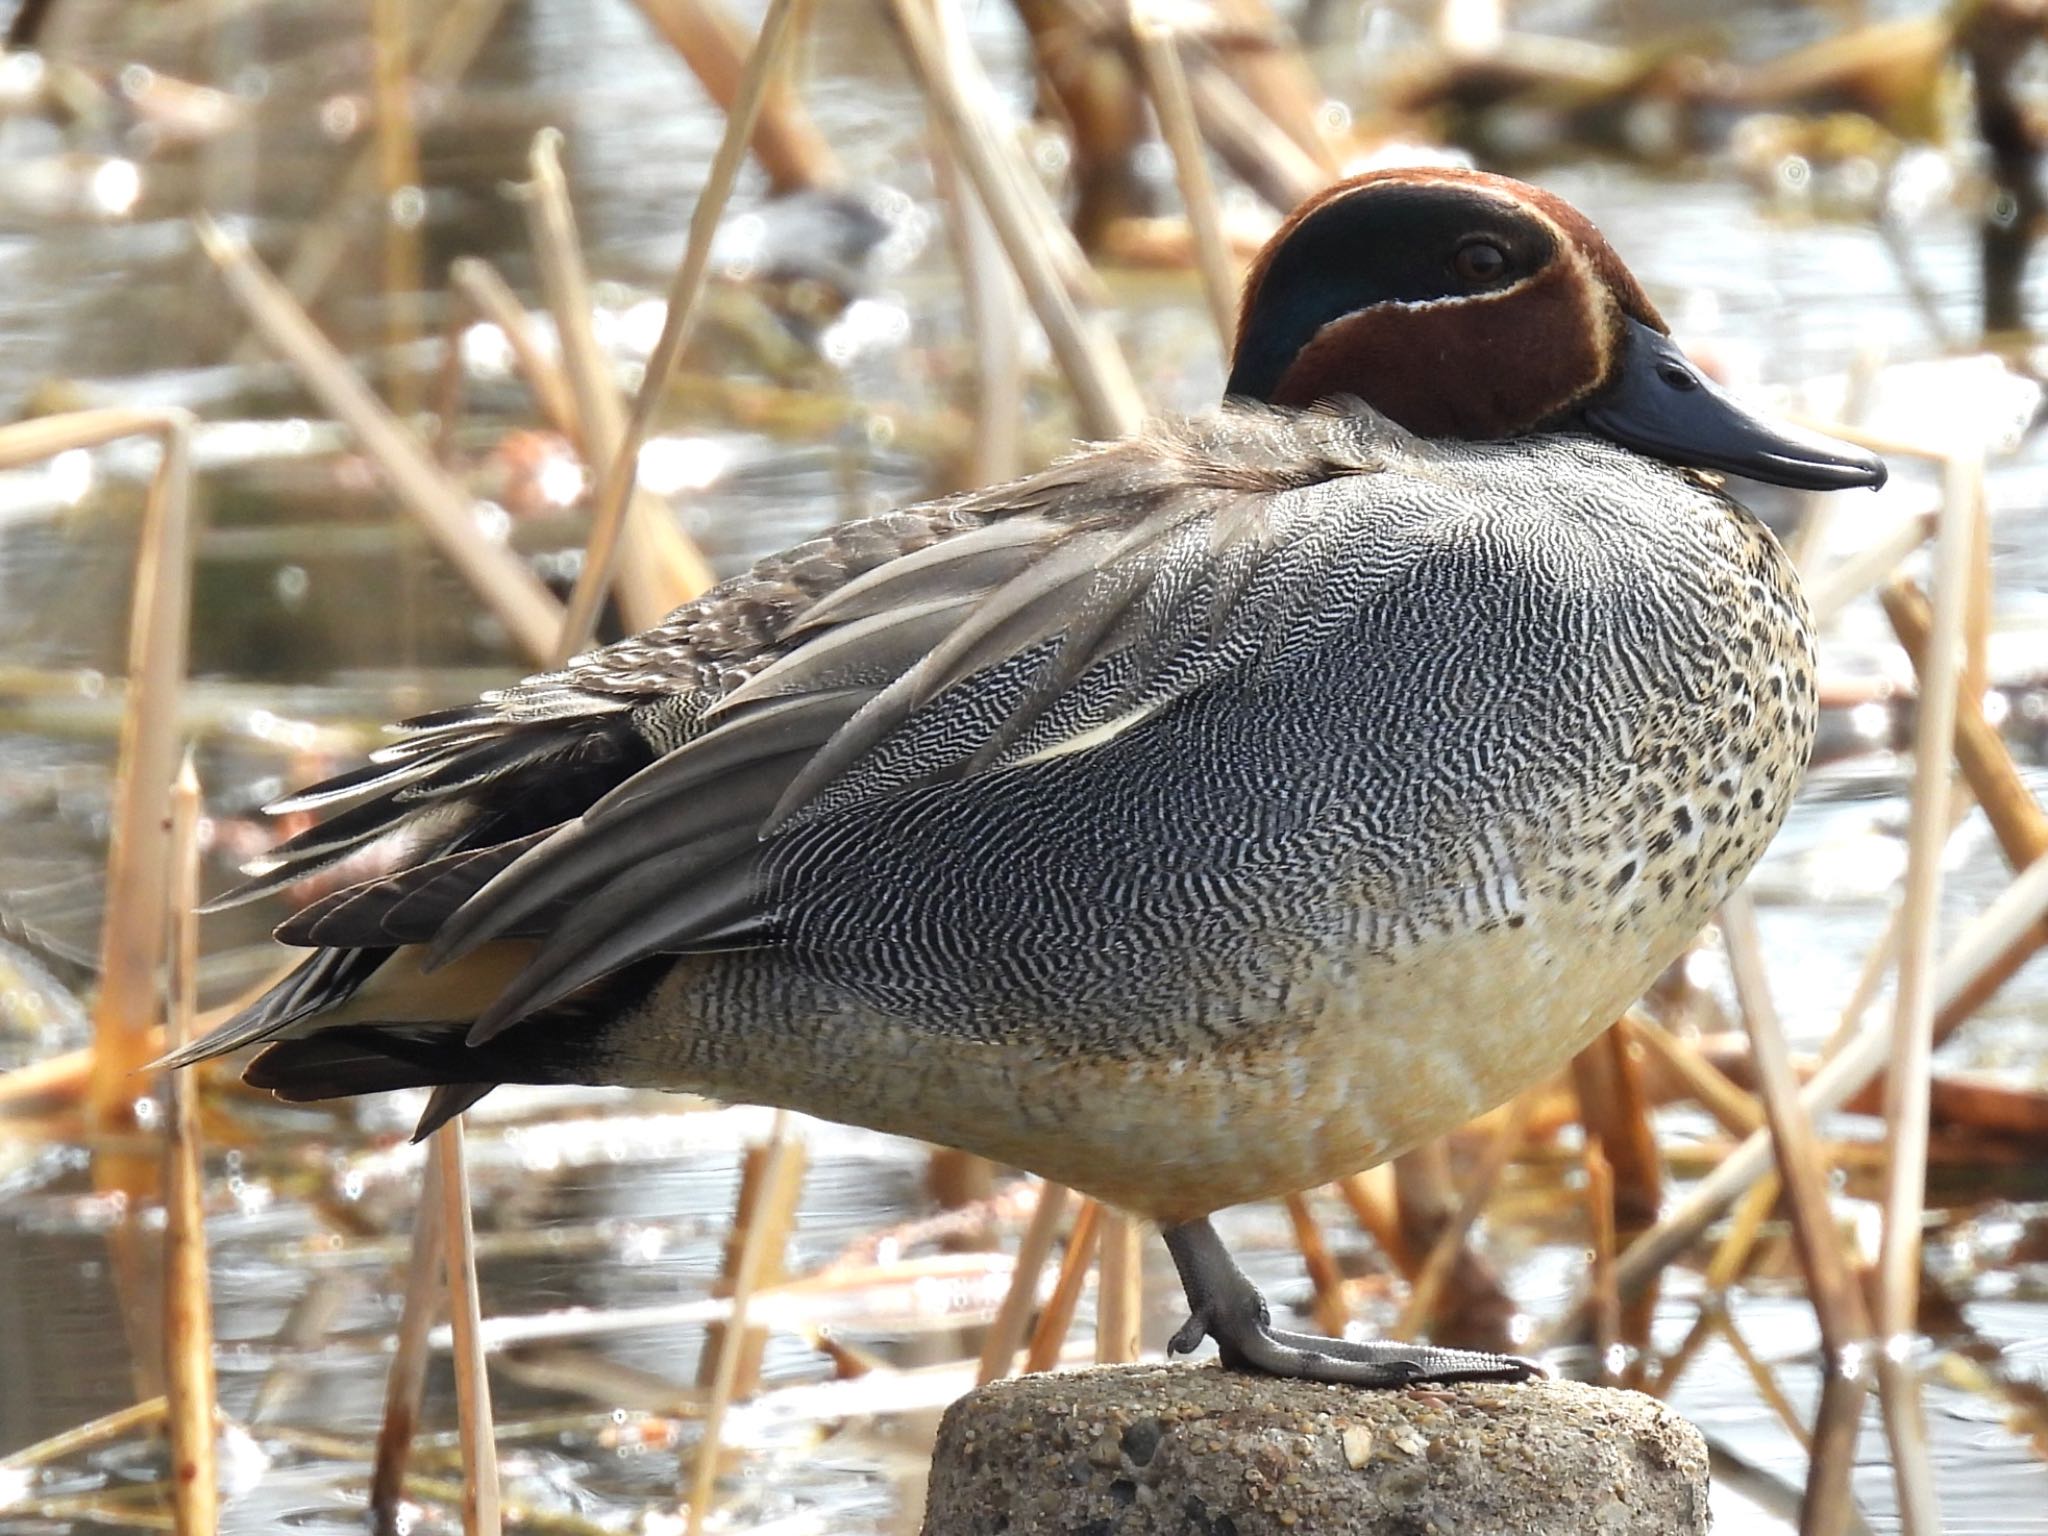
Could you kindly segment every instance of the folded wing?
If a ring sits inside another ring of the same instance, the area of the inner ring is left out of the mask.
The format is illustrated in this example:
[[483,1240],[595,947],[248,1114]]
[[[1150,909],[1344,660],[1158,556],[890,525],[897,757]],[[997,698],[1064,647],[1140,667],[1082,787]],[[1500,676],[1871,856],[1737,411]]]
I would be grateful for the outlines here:
[[[742,601],[763,570],[706,596],[664,626],[473,708],[426,719],[371,766],[286,803],[331,812],[321,825],[280,847],[249,890],[270,889],[400,830],[419,846],[404,868],[315,902],[280,931],[329,955],[423,944],[429,969],[504,939],[537,939],[531,958],[467,1031],[474,1046],[648,956],[776,944],[779,918],[761,875],[773,844],[934,784],[1014,770],[1097,745],[1152,718],[1222,674],[1235,637],[1268,633],[1290,593],[1274,555],[1314,512],[1295,493],[1323,478],[1378,466],[1321,459],[1265,475],[1207,461],[1198,439],[1102,448],[1017,485],[838,531],[828,555],[775,564],[776,604]],[[286,1007],[259,1008],[187,1053],[195,1058],[317,1018],[320,989],[297,988]]]

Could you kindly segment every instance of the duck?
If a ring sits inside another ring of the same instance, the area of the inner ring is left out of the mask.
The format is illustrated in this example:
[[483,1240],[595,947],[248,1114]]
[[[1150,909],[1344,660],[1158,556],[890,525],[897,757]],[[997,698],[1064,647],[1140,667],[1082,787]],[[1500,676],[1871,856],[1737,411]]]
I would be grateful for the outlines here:
[[1511,1355],[1283,1331],[1213,1229],[1214,1212],[1352,1174],[1436,1138],[1560,1068],[1677,957],[1778,831],[1816,729],[1813,629],[1794,568],[1766,528],[1724,489],[1729,474],[1815,491],[1881,485],[1881,459],[1738,404],[1686,358],[1636,279],[1585,215],[1552,193],[1486,172],[1384,168],[1330,185],[1289,216],[1249,269],[1223,404],[1075,454],[1025,478],[839,525],[716,586],[657,625],[463,706],[413,717],[364,764],[269,807],[319,820],[265,855],[220,905],[259,898],[375,850],[381,871],[312,900],[276,931],[307,954],[284,979],[169,1065],[259,1046],[244,1079],[291,1102],[428,1086],[422,1136],[503,1083],[629,1085],[765,1105],[962,1148],[1075,1188],[1159,1225],[1190,1306],[1173,1352],[1213,1339],[1225,1368],[1367,1387],[1528,1377],[1540,1367]]

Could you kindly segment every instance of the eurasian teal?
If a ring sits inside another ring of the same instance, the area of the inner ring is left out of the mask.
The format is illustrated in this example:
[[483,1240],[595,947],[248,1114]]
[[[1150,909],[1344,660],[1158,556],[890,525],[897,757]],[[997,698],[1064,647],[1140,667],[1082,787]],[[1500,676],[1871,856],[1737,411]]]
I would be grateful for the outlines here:
[[1677,955],[1774,836],[1805,764],[1816,725],[1810,622],[1792,568],[1767,531],[1702,468],[1820,489],[1881,483],[1874,457],[1753,418],[1688,363],[1633,277],[1583,215],[1546,193],[1495,176],[1432,169],[1377,172],[1329,188],[1292,216],[1251,270],[1225,407],[1081,453],[1020,481],[840,526],[717,587],[654,628],[462,707],[416,718],[367,765],[281,803],[325,818],[265,859],[243,897],[395,839],[400,867],[314,902],[278,931],[313,953],[267,997],[175,1059],[184,1063],[263,1041],[246,1079],[296,1100],[434,1084],[422,1132],[503,1082],[643,1084],[783,1107],[962,1147],[1069,1184],[1162,1224],[1194,1312],[1175,1347],[1216,1336],[1226,1365],[1370,1385],[1525,1375],[1514,1358],[1280,1333],[1205,1219],[1218,1207],[1295,1190],[1380,1162],[1460,1124],[1567,1062]]

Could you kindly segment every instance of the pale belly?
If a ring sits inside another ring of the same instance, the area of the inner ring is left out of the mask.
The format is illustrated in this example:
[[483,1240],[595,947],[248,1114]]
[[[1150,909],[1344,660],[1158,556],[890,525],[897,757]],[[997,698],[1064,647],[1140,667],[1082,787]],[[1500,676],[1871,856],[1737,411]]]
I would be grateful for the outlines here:
[[1013,1128],[994,1116],[963,1119],[953,1130],[964,1143],[1163,1222],[1185,1220],[1227,1205],[1288,1193],[1370,1167],[1456,1128],[1561,1068],[1640,994],[1678,947],[1667,941],[1650,954],[1636,934],[1550,932],[1540,937],[1527,928],[1452,936],[1318,989],[1303,989],[1303,1008],[1295,1018],[1251,1031],[1239,1046],[1190,1059],[1061,1063],[1025,1073],[1020,1092],[1057,1111]]
[[1166,1224],[1318,1184],[1379,1163],[1451,1130],[1559,1069],[1637,997],[1690,937],[1698,917],[1614,933],[1611,915],[1552,911],[1515,928],[1452,932],[1386,956],[1332,963],[1290,990],[1287,1016],[1247,1026],[1228,1043],[1177,1053],[1040,1055],[1025,1040],[972,1041],[857,1013],[812,1019],[710,1069],[701,1056],[661,1072],[667,1086],[684,1086],[955,1146],[1030,1170]]

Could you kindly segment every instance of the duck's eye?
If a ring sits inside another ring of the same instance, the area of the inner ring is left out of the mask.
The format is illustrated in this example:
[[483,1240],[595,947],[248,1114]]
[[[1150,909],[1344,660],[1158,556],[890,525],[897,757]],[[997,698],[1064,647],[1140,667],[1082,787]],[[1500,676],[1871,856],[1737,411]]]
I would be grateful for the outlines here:
[[1475,241],[1459,247],[1452,260],[1453,269],[1461,280],[1476,285],[1494,282],[1506,273],[1509,259],[1499,246],[1485,241]]

